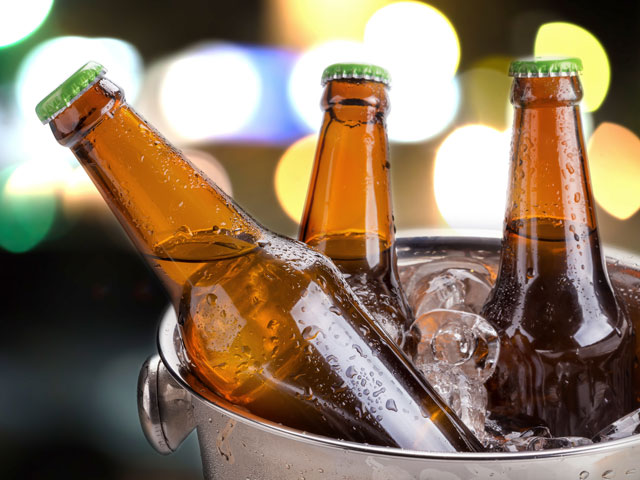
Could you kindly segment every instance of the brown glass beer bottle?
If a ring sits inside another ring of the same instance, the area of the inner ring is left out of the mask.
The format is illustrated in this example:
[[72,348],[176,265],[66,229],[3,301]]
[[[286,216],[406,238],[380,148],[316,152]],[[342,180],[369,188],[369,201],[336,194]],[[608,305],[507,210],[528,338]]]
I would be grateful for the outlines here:
[[320,133],[312,175],[300,228],[299,239],[332,259],[344,275],[347,282],[377,322],[398,345],[410,354],[415,353],[416,337],[409,333],[414,320],[398,278],[393,221],[391,205],[388,152],[385,118],[389,104],[386,90],[389,83],[389,75],[384,69],[372,65],[358,64],[336,64],[328,67],[322,75],[322,83],[325,87],[322,99],[324,118]]
[[630,410],[633,397],[631,386],[633,332],[631,324],[617,304],[607,273],[599,238],[578,103],[583,95],[578,74],[583,67],[579,58],[517,60],[511,64],[510,75],[514,77],[511,99],[515,109],[509,185],[501,259],[496,285],[481,314],[498,328],[501,338],[501,351],[496,371],[488,383],[490,411],[503,415],[524,415],[548,425],[554,436],[591,436]]
[[41,120],[49,123],[57,142],[72,149],[139,250],[167,285],[178,313],[183,342],[194,374],[217,394],[268,419],[314,433],[362,442],[423,450],[466,451],[481,449],[476,439],[424,381],[368,317],[329,260],[300,243],[272,234],[252,219],[187,160],[125,102],[123,92],[103,75],[104,69],[91,61],[42,101],[36,109]]

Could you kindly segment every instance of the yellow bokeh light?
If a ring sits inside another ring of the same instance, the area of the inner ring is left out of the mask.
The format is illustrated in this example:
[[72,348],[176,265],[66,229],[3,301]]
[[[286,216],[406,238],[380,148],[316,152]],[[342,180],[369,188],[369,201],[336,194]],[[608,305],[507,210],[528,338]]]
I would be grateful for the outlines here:
[[599,125],[588,142],[588,154],[594,195],[597,202],[606,212],[619,219],[624,220],[635,214],[640,207],[640,140],[633,132],[622,126],[612,123],[606,122]]
[[366,23],[370,16],[377,10],[391,2],[391,0],[324,0],[320,1],[304,0],[273,0],[270,9],[269,34],[274,42],[301,48],[337,39],[361,41]]
[[581,79],[584,90],[583,106],[586,111],[596,111],[605,99],[609,86],[611,73],[609,61],[605,49],[595,36],[583,28],[570,23],[560,22],[542,24],[537,33],[534,48],[534,56],[563,56],[578,57],[582,59],[584,70]]
[[300,139],[288,148],[280,159],[276,169],[274,181],[277,198],[283,209],[289,217],[299,224],[302,215],[312,169],[318,137],[313,134]]
[[436,203],[442,216],[449,226],[458,229],[500,230],[502,226],[506,197],[509,157],[509,149],[510,131],[502,132],[488,126],[476,124],[462,126],[450,133],[440,146],[436,155],[433,178]]

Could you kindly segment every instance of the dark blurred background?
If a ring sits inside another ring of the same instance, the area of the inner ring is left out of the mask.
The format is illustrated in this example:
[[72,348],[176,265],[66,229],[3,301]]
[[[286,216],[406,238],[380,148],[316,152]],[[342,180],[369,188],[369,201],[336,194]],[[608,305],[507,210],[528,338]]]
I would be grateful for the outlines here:
[[510,121],[508,62],[515,57],[548,54],[580,56],[584,62],[583,120],[602,238],[609,245],[637,252],[640,229],[640,88],[640,2],[631,2],[434,0],[426,3],[379,0],[149,1],[32,0],[0,3],[0,263],[3,273],[0,348],[0,478],[201,479],[201,467],[194,435],[174,454],[164,458],[154,452],[142,435],[136,412],[136,380],[141,363],[155,351],[155,327],[168,302],[162,287],[139,257],[70,153],[55,143],[50,131],[35,118],[34,104],[90,58],[105,64],[113,81],[123,87],[130,102],[257,219],[276,232],[294,236],[305,195],[319,121],[320,75],[324,66],[337,61],[373,61],[389,68],[393,78],[389,124],[395,216],[399,232],[409,234],[427,228],[482,232],[499,232],[503,217]]

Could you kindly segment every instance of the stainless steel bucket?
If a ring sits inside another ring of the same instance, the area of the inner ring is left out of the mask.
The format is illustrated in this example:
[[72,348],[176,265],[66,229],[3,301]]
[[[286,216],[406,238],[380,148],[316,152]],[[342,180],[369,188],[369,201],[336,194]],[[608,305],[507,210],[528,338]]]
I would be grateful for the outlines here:
[[[411,451],[352,443],[310,434],[267,421],[251,414],[208,391],[183,366],[175,313],[171,310],[162,318],[158,335],[158,354],[148,359],[141,369],[138,388],[138,402],[140,419],[146,438],[158,452],[165,454],[173,452],[193,429],[197,430],[205,478],[227,480],[329,480],[456,480],[477,479],[500,480],[577,479],[640,479],[640,434],[625,439],[575,448],[517,453],[444,453]],[[415,237],[398,240],[398,253],[401,266],[431,255],[440,248],[482,250],[496,254],[500,241],[494,238],[466,237]]]

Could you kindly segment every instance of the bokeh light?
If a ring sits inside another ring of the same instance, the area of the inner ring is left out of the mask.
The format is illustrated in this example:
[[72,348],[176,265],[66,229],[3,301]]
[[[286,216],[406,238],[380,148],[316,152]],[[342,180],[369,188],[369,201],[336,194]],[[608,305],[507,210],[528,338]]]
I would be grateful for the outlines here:
[[166,120],[175,133],[185,141],[197,141],[231,136],[250,123],[256,113],[260,99],[262,83],[259,73],[248,54],[241,48],[228,45],[211,45],[177,57],[168,67],[160,88],[160,103]]
[[460,102],[460,88],[457,78],[446,80],[436,83],[435,79],[430,79],[422,83],[419,78],[400,77],[397,81],[394,76],[390,96],[391,107],[387,121],[389,139],[398,142],[420,142],[431,138],[439,134],[455,119]]
[[466,125],[455,130],[447,136],[437,151],[434,168],[434,192],[438,209],[449,226],[458,229],[501,230],[503,221],[506,197],[509,157],[509,149],[510,131],[501,132],[493,128],[482,125]]
[[142,74],[142,59],[137,49],[131,44],[123,40],[112,38],[93,38],[69,36],[54,38],[40,44],[27,54],[20,65],[15,85],[19,109],[26,119],[35,118],[35,105],[43,98],[89,60],[97,61],[106,67],[109,78],[124,90],[128,101],[134,101],[138,93]]
[[414,72],[428,77],[434,75],[450,79],[456,72],[460,58],[460,45],[456,31],[449,19],[437,9],[424,3],[411,1],[394,3],[380,9],[372,15],[366,25],[364,41],[380,61],[384,60],[384,66],[392,70],[392,77],[396,66],[403,69],[411,67]]
[[0,172],[0,247],[14,253],[21,253],[30,250],[44,239],[52,226],[55,216],[57,203],[54,189],[37,187],[29,177],[37,176],[37,168],[41,165],[29,165],[25,164],[17,168],[9,168]]
[[276,169],[274,180],[276,195],[281,206],[287,215],[298,224],[302,216],[312,170],[318,138],[317,134],[311,134],[299,140],[289,147],[280,159]]
[[578,57],[582,59],[584,70],[581,79],[584,89],[583,105],[586,111],[594,111],[598,109],[606,97],[609,86],[611,73],[609,61],[605,49],[594,35],[580,26],[563,22],[544,23],[539,29],[536,36],[534,50],[534,56],[565,56]]
[[0,24],[0,48],[6,47],[12,45],[28,36],[36,30],[42,24],[49,14],[53,4],[53,0],[31,0],[27,1],[8,1],[0,3],[1,7]]
[[599,205],[609,214],[619,219],[624,220],[635,214],[640,207],[640,140],[633,132],[622,126],[614,123],[604,122],[598,126],[588,143],[588,155],[594,196]]
[[389,139],[401,142],[416,142],[428,139],[440,133],[454,119],[459,103],[459,87],[454,78],[460,59],[460,46],[457,34],[452,24],[442,12],[426,4],[415,2],[397,2],[379,9],[369,20],[365,30],[364,43],[370,58],[390,71],[392,79],[392,87],[390,92],[391,110],[388,121]]
[[320,107],[320,103],[322,91],[321,80],[322,73],[326,67],[333,63],[346,62],[372,62],[371,58],[367,54],[362,43],[343,40],[334,40],[314,47],[305,52],[298,60],[292,70],[288,86],[289,98],[297,114],[311,132],[319,132],[323,116]]
[[106,213],[108,209],[107,205],[83,167],[77,166],[70,171],[65,177],[65,181],[62,191],[62,202],[64,210],[73,214],[78,211],[89,209],[100,212]]
[[39,159],[25,162],[16,167],[7,181],[4,190],[5,194],[10,195],[19,195],[42,194],[54,193],[63,189],[73,169],[69,163],[55,159]]
[[360,41],[364,32],[366,22],[375,11],[391,2],[391,0],[333,0],[311,1],[287,0],[275,0],[270,2],[270,36],[280,43],[299,48],[305,48],[335,39],[340,39]]

